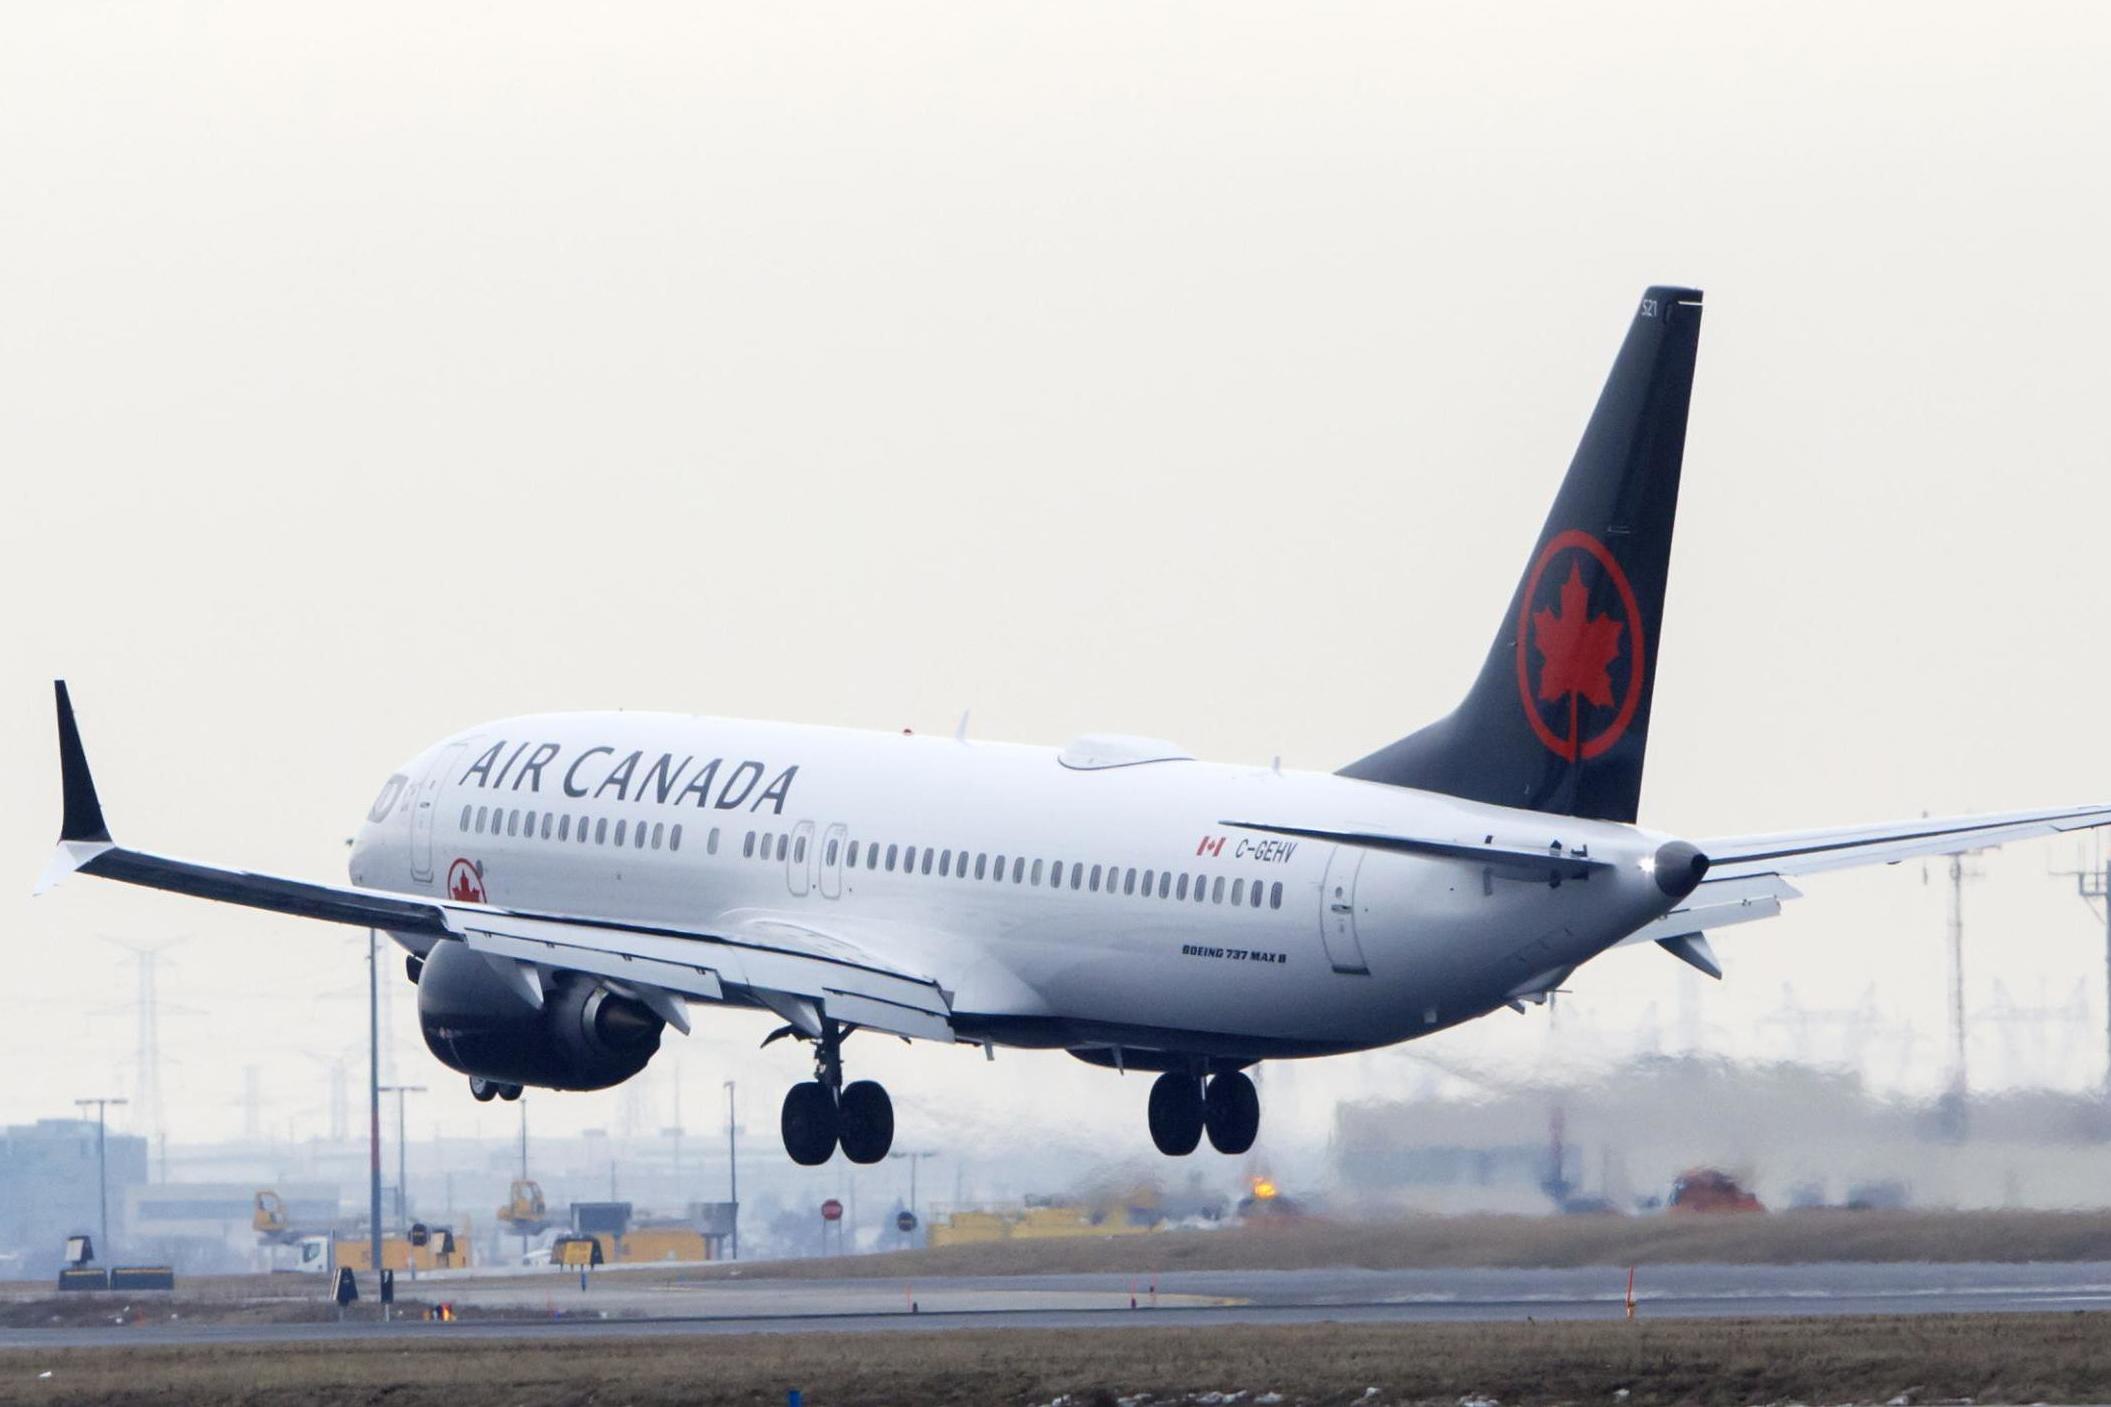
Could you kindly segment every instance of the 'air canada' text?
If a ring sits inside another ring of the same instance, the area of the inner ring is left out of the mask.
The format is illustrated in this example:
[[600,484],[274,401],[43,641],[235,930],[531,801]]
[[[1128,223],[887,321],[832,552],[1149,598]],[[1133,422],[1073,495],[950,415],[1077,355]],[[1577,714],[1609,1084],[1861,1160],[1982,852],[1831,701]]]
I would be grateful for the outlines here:
[[711,758],[701,763],[692,755],[677,760],[670,751],[649,760],[642,749],[619,756],[615,747],[588,747],[561,765],[562,746],[552,742],[514,744],[504,740],[493,744],[464,773],[458,784],[486,789],[543,793],[547,773],[552,792],[560,788],[566,797],[600,799],[612,792],[619,801],[650,802],[665,805],[692,805],[699,809],[760,811],[766,802],[780,816],[799,766],[786,766],[763,785],[768,768],[762,761]]

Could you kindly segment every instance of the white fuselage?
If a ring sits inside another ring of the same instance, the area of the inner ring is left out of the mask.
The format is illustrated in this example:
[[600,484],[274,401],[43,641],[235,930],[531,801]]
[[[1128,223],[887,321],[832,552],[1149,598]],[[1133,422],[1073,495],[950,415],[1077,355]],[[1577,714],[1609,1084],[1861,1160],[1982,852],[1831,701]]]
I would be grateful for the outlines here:
[[[1669,908],[1645,866],[1664,838],[1631,827],[1499,808],[1334,776],[1204,763],[1143,739],[1084,740],[1066,750],[785,724],[622,712],[523,717],[492,723],[437,743],[391,778],[353,849],[352,881],[367,888],[486,901],[512,909],[722,933],[782,925],[903,972],[941,974],[963,1039],[1084,1049],[1136,1046],[1238,1057],[1313,1054],[1391,1043],[1460,1022],[1551,982]],[[1369,832],[1586,853],[1613,866],[1560,885],[1498,877],[1475,865],[1243,829],[1231,822]]]

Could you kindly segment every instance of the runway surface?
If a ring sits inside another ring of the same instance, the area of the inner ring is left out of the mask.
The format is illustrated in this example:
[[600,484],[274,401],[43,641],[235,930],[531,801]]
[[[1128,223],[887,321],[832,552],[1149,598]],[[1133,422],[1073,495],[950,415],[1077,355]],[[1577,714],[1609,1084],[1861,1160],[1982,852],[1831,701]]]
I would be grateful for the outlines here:
[[[919,1284],[868,1280],[715,1280],[682,1284],[627,1284],[620,1273],[602,1273],[582,1292],[575,1277],[558,1273],[524,1286],[425,1279],[403,1293],[504,1316],[443,1324],[195,1324],[165,1320],[134,1325],[0,1330],[0,1348],[284,1342],[428,1335],[483,1338],[536,1336],[588,1337],[1009,1328],[1103,1328],[1262,1324],[1475,1322],[1618,1318],[1624,1314],[1625,1268],[1572,1269],[1222,1271],[1172,1273],[1152,1278],[1102,1275],[953,1278]],[[1635,1284],[1640,1315],[1649,1318],[1873,1315],[2098,1310],[2111,1308],[2111,1264],[1817,1264],[1793,1266],[1641,1266]]]

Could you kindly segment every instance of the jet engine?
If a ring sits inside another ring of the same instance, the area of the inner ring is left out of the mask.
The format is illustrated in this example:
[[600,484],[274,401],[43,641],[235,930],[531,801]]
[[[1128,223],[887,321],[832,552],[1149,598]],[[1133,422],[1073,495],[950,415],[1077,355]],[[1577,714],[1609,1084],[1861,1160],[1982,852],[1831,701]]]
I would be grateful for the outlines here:
[[464,1074],[494,1083],[583,1091],[611,1087],[641,1072],[659,1047],[664,1021],[645,1005],[581,974],[567,973],[543,981],[539,1003],[533,976],[504,958],[487,957],[457,941],[443,941],[429,952],[417,977],[419,1022],[428,1047],[439,1061]]

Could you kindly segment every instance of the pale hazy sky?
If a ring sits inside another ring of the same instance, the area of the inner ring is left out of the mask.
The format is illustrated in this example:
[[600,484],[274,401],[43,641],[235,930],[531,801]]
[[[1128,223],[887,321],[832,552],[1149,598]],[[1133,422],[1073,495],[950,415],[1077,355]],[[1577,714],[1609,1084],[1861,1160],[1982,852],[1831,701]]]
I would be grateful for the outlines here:
[[[0,739],[15,786],[0,823],[11,878],[0,911],[15,999],[0,1030],[0,1123],[71,1112],[70,1098],[131,1085],[131,969],[104,938],[188,937],[164,975],[164,1041],[179,1136],[235,1133],[245,1065],[259,1065],[275,1132],[321,1132],[328,1058],[362,1041],[356,935],[87,881],[28,900],[59,819],[48,680],[71,678],[113,826],[125,842],[292,874],[340,877],[344,839],[392,766],[447,730],[511,711],[613,705],[938,730],[971,705],[978,735],[1054,744],[1090,729],[1169,735],[1208,757],[1330,769],[1448,709],[1476,666],[1643,284],[1689,282],[1708,291],[1643,819],[1695,835],[2111,797],[2103,526],[2111,520],[2111,26],[2099,5],[1768,4],[1734,5],[30,4],[0,9],[0,585],[6,599]],[[1815,1007],[1876,1001],[1924,1039],[1871,1059],[1925,1089],[1942,1062],[1943,893],[1914,867],[1812,881],[1791,917],[1722,936],[1730,982],[1697,995],[1702,1038],[1732,1054],[1782,1052],[1782,983]],[[980,1056],[874,1043],[863,1067],[893,1087],[910,1141],[1076,1133],[1140,1151],[1144,1089],[1055,1055]],[[2071,843],[1989,856],[1970,896],[1971,1002],[2064,1000],[2084,977],[2094,1016],[2041,1072],[2078,1088],[2100,1072],[2101,930],[2048,868],[2073,861]],[[703,1012],[632,1097],[632,1117],[665,1123],[677,1064],[693,1100],[735,1075],[768,1106],[805,1065],[757,1016]],[[1676,1032],[1680,970],[1655,952],[1625,952],[1575,978],[1575,1040]],[[1264,1138],[1323,1127],[1335,1095],[1412,1090],[1421,1065],[1380,1055],[1315,1067],[1273,1084]],[[1502,1016],[1424,1044],[1448,1063],[1517,1070],[1548,1056],[1545,1016]],[[508,1130],[420,1049],[398,977],[401,1073],[435,1086],[422,1117]],[[617,1124],[623,1093],[543,1100],[547,1128]],[[1986,1027],[1973,1058],[1998,1073],[2016,1028]]]

